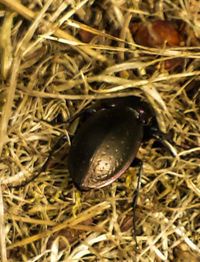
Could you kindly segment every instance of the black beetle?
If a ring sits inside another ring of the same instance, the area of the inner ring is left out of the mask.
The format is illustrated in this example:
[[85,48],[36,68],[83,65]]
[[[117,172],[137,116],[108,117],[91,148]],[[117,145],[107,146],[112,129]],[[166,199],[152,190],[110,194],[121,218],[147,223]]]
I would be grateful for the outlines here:
[[151,137],[155,137],[161,140],[165,135],[159,129],[151,107],[139,97],[135,96],[124,98],[109,99],[104,103],[107,105],[103,107],[90,116],[86,121],[81,124],[73,139],[69,154],[69,172],[72,179],[76,186],[82,190],[88,190],[94,188],[101,188],[111,183],[121,176],[131,164],[135,158],[142,141]]
[[[80,116],[84,116],[84,113],[91,111],[93,112],[80,126],[75,136],[72,140],[72,144],[70,149],[68,166],[70,175],[75,185],[81,190],[86,190],[103,187],[110,184],[123,174],[128,168],[136,157],[139,147],[143,141],[153,137],[165,145],[171,150],[167,141],[170,140],[167,135],[160,131],[151,106],[135,95],[127,98],[119,98],[102,100],[100,106],[87,109],[71,118],[69,122]],[[45,171],[53,153],[58,146],[62,141],[64,137],[61,137],[51,151],[48,158],[39,173],[28,181],[23,184],[24,186],[40,175],[41,172]],[[142,170],[142,161],[140,161],[140,167],[138,177],[138,182],[135,196],[133,200],[133,210],[135,210],[140,186],[140,181]],[[133,217],[134,235],[137,247],[135,217],[135,211]],[[170,152],[174,155],[173,151]]]
[[[136,158],[137,153],[142,141],[147,140],[153,137],[157,139],[171,150],[168,143],[169,140],[168,136],[160,131],[152,108],[149,104],[143,101],[140,97],[132,96],[133,97],[124,98],[108,99],[103,107],[102,107],[94,113],[81,124],[73,139],[69,154],[68,162],[69,172],[74,184],[81,190],[86,190],[103,187],[111,183],[121,176]],[[135,209],[137,204],[137,200],[139,192],[142,169],[142,161],[140,160],[140,167],[138,175],[138,181],[134,199],[132,204],[133,210],[133,233],[137,247],[138,247],[136,235]],[[171,154],[175,154],[172,150]]]
[[[123,174],[126,170],[130,166],[134,159],[138,161],[136,155],[140,146],[143,141],[154,137],[170,149],[172,155],[177,155],[172,149],[170,143],[174,144],[167,135],[159,130],[158,125],[152,107],[137,96],[130,97],[107,99],[101,100],[101,104],[96,103],[94,107],[91,107],[73,116],[69,121],[70,123],[80,116],[84,116],[86,112],[93,113],[80,126],[73,139],[69,154],[69,173],[75,185],[81,190],[88,190],[94,188],[100,188],[110,184]],[[39,176],[41,173],[46,171],[46,168],[55,150],[58,148],[64,137],[62,136],[53,147],[46,161],[39,172],[29,180],[19,185],[9,187],[17,188],[25,186]],[[135,207],[138,193],[142,168],[142,161],[139,159],[140,168],[138,178],[138,183],[136,195],[134,202]]]

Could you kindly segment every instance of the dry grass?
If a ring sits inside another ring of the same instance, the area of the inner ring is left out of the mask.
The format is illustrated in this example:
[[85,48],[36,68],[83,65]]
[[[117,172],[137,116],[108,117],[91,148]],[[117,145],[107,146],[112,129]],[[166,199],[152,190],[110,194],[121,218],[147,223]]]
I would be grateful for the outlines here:
[[[200,261],[200,106],[200,4],[199,0],[129,1],[104,1],[24,0],[20,2],[11,0],[1,0],[1,39],[0,43],[1,59],[1,102],[0,149],[1,153],[0,230],[1,261],[123,261]],[[137,168],[131,168],[116,182],[102,189],[85,192],[80,195],[68,176],[67,161],[68,143],[58,150],[49,165],[46,172],[24,187],[16,188],[11,187],[27,180],[39,171],[56,141],[63,134],[73,134],[73,126],[66,122],[68,118],[94,100],[109,97],[130,96],[128,95],[140,95],[154,107],[161,129],[169,131],[175,143],[182,147],[177,147],[178,154],[174,158],[162,146],[155,147],[153,139],[141,147],[137,157],[144,159],[144,169],[136,216],[139,251],[137,251],[132,233],[132,202],[137,181]],[[184,41],[179,47],[159,48],[141,46],[135,43],[128,26],[133,19],[145,23],[157,18],[173,21],[179,29],[183,25]],[[163,61],[178,57],[183,58],[182,63],[172,70],[164,70]],[[87,36],[85,32],[80,33],[80,29],[90,32]],[[89,39],[90,43],[82,42],[84,38]]]

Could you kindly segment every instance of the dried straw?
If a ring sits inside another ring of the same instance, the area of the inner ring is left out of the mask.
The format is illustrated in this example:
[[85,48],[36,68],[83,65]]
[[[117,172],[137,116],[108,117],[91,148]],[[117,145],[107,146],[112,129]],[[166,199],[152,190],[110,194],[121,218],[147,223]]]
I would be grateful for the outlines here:
[[[200,110],[199,106],[200,100],[200,8],[198,0],[132,1],[101,1],[27,0],[21,1],[1,0],[1,39],[0,43],[1,61],[1,97],[0,152],[1,156],[0,231],[1,261],[122,261],[200,261]],[[124,97],[138,94],[151,104],[154,109],[161,131],[168,131],[176,144],[177,156],[173,157],[166,149],[152,140],[142,145],[137,156],[144,161],[144,168],[136,215],[138,251],[133,237],[132,210],[132,202],[137,182],[137,168],[130,168],[118,181],[102,189],[80,193],[72,183],[67,170],[67,158],[71,136],[76,126],[66,121],[93,101],[111,97]],[[134,38],[129,29],[132,21],[139,21],[145,25],[154,19],[166,19],[174,23],[183,36],[182,45],[174,47],[146,47],[134,42]],[[59,137],[66,134],[69,141],[56,151],[45,172],[24,187],[14,188],[38,173]],[[171,70],[166,70],[163,65],[167,59],[181,58],[181,64]]]

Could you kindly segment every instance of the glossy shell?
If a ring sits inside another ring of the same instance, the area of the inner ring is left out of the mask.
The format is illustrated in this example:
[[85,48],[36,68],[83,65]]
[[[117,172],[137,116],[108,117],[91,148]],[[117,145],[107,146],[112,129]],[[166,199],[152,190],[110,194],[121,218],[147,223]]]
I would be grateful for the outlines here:
[[143,138],[143,126],[138,119],[138,114],[136,110],[127,106],[119,105],[115,107],[107,109],[102,109],[96,112],[81,125],[73,140],[69,155],[69,171],[73,181],[80,189],[85,190],[92,188],[101,188],[111,183],[124,173],[134,159],[136,155]]

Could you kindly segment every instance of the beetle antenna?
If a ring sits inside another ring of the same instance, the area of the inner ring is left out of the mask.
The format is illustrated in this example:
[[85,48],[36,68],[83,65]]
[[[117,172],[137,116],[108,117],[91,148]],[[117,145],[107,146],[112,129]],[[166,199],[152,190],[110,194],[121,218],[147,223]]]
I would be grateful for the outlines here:
[[133,233],[136,244],[136,248],[138,249],[137,235],[136,228],[136,223],[135,210],[137,205],[138,195],[139,197],[139,192],[141,185],[141,177],[143,168],[143,164],[142,160],[138,159],[137,160],[139,164],[139,168],[138,177],[137,187],[135,192],[135,196],[134,196],[132,205],[133,209],[133,228],[134,232]]

